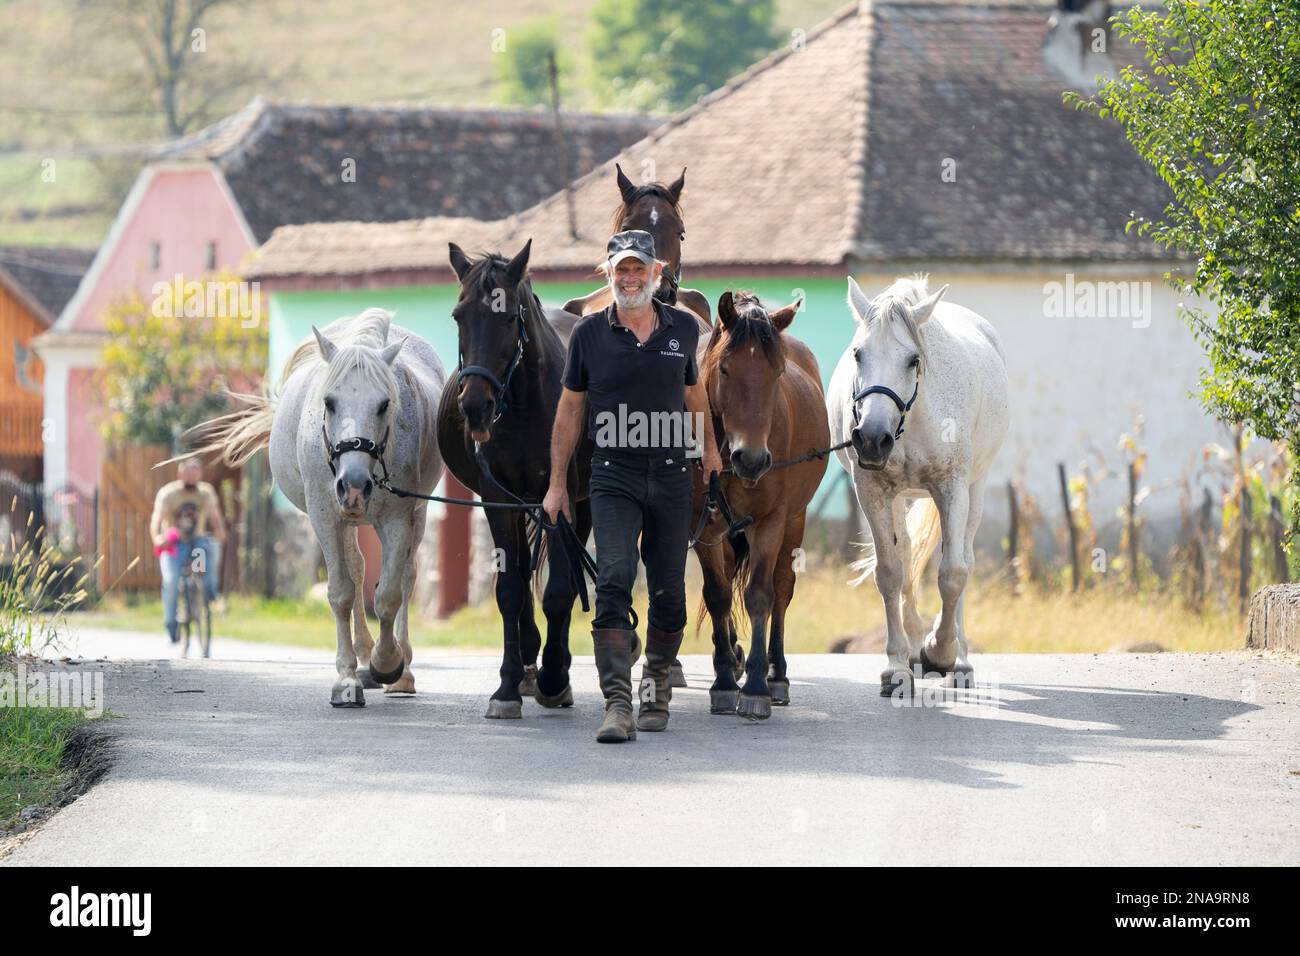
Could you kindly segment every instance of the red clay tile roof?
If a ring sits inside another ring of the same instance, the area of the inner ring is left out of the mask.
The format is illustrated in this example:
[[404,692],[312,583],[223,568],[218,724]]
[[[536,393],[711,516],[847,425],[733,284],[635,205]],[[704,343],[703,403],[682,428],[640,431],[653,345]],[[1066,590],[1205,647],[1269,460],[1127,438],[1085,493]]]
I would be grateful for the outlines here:
[[[1054,3],[862,0],[809,32],[801,48],[776,52],[572,184],[579,237],[571,238],[563,191],[499,223],[440,218],[378,226],[345,223],[282,228],[263,246],[247,274],[258,277],[334,276],[446,270],[447,243],[512,251],[532,237],[534,271],[590,269],[602,253],[617,193],[613,166],[617,160],[633,180],[671,179],[688,166],[683,205],[688,229],[682,256],[687,272],[700,267],[751,266],[834,267],[861,260],[938,259],[990,260],[1091,258],[1152,260],[1166,254],[1123,230],[1131,209],[1156,214],[1169,198],[1162,183],[1127,145],[1120,129],[1062,104],[1063,83],[1044,64],[1041,51]],[[1137,58],[1112,35],[1112,47],[1121,64]],[[943,160],[956,160],[956,181],[942,181]]]
[[[258,99],[236,114],[158,151],[152,158],[163,161],[203,160],[219,165],[254,234],[263,242],[279,226],[296,223],[346,221],[390,222],[428,215],[468,216],[479,219],[497,219],[520,211],[559,190],[570,177],[564,174],[551,112],[536,110],[466,110],[437,108],[292,105]],[[663,117],[562,113],[572,175],[580,175],[648,133]],[[354,160],[355,181],[345,182],[342,173],[344,160]]]

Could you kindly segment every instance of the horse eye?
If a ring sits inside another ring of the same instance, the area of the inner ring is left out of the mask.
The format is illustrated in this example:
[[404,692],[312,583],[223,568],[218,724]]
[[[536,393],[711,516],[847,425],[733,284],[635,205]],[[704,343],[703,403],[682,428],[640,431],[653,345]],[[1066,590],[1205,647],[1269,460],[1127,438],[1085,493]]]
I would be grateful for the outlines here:
[[390,403],[388,399],[384,399],[380,404],[378,408],[377,414],[383,416],[388,410]]
[[335,400],[331,397],[326,397],[324,402],[326,410],[332,415],[335,411]]
[[910,360],[908,364],[908,368],[915,368],[919,366],[919,356],[913,355]]
[[724,366],[719,366],[719,372],[723,377],[727,377],[729,373]]

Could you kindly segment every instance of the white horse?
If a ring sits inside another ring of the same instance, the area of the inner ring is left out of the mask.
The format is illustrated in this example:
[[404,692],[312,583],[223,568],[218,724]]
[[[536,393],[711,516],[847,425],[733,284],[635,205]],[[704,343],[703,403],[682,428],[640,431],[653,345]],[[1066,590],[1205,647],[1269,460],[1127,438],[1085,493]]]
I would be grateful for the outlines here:
[[[913,668],[949,675],[949,683],[968,687],[973,680],[964,621],[964,592],[973,567],[973,541],[981,519],[985,479],[1008,428],[1007,374],[1002,350],[992,325],[971,310],[941,301],[947,286],[929,295],[924,277],[902,278],[870,301],[850,276],[848,301],[855,318],[855,331],[833,374],[827,396],[832,443],[850,441],[853,446],[836,452],[838,462],[853,478],[857,499],[866,515],[874,542],[867,557],[853,566],[863,571],[861,581],[873,571],[886,610],[888,663],[881,676],[881,695],[913,691]],[[941,535],[943,544],[938,576],[942,610],[927,635],[916,602],[916,582]]]
[[[267,444],[274,481],[297,508],[307,514],[323,552],[328,574],[328,596],[337,627],[337,677],[329,701],[336,707],[364,707],[364,689],[387,685],[385,693],[414,693],[407,611],[415,581],[415,557],[424,532],[427,502],[378,489],[385,468],[393,486],[429,495],[443,474],[443,463],[436,440],[436,414],[445,381],[443,365],[431,345],[410,331],[393,326],[396,340],[389,344],[391,314],[376,307],[356,317],[337,320],[297,346],[284,369],[275,395],[243,396],[249,407],[213,421],[205,451],[219,450],[226,461],[238,466]],[[367,628],[362,589],[364,561],[357,542],[357,525],[374,525],[382,545],[382,566],[374,600],[381,628],[377,644]]]

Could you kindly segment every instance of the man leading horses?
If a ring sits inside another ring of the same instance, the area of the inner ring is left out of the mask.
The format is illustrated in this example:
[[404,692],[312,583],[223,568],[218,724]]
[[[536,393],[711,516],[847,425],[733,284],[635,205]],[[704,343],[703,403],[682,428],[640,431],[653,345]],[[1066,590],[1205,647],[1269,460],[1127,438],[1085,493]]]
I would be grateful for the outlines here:
[[[565,479],[571,457],[584,428],[597,446],[591,469],[590,495],[598,572],[593,638],[596,664],[607,709],[595,739],[602,743],[635,740],[636,731],[663,731],[667,726],[671,693],[669,670],[682,642],[687,617],[684,578],[692,508],[693,462],[701,457],[705,475],[722,470],[704,390],[699,382],[695,356],[700,330],[694,315],[653,299],[664,265],[656,258],[653,238],[642,230],[617,232],[609,241],[605,267],[614,301],[607,309],[586,316],[573,328],[552,439],[551,483],[543,505],[552,522],[559,512],[570,513]],[[633,719],[631,669],[640,652],[631,601],[638,564],[638,537],[649,589],[649,610],[639,714]]]

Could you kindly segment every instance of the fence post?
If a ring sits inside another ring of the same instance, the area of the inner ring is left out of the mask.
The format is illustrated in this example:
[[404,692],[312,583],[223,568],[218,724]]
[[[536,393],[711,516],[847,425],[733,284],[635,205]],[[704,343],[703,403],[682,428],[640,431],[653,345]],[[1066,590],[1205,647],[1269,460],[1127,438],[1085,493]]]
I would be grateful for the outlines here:
[[1130,580],[1131,586],[1135,591],[1139,589],[1139,573],[1138,560],[1139,556],[1138,537],[1138,529],[1136,515],[1136,506],[1137,480],[1135,463],[1131,461],[1128,464],[1128,509],[1127,513],[1129,558],[1130,568]]
[[1275,494],[1270,494],[1270,515],[1269,520],[1273,549],[1275,583],[1289,583],[1289,567],[1283,543],[1284,539],[1285,524],[1281,502]]
[[1077,536],[1078,532],[1074,522],[1070,505],[1067,477],[1064,462],[1059,462],[1058,467],[1059,482],[1069,539],[1071,570],[1072,574],[1071,585],[1071,591],[1077,591],[1080,583],[1080,571]]

